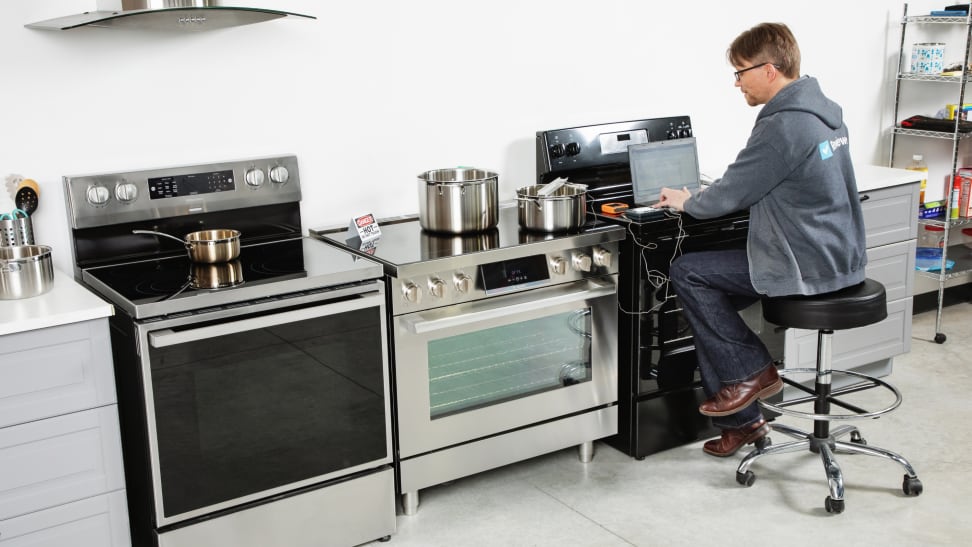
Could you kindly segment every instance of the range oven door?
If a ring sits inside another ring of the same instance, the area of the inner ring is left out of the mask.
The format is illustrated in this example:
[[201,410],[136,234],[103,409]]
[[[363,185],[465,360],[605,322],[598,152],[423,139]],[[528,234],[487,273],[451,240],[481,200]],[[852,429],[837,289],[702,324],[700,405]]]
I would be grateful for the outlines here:
[[617,402],[617,354],[616,333],[617,311],[617,274],[485,299],[479,301],[399,316],[394,319],[395,368],[400,457],[404,458]]
[[358,285],[172,319],[138,323],[156,523],[159,527],[391,463],[390,410],[384,287],[377,281]]

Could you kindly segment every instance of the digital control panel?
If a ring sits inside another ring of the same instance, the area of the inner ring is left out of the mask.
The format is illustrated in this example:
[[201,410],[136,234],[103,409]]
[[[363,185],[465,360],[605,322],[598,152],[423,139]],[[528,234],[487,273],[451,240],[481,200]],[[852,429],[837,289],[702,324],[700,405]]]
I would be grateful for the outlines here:
[[147,179],[149,190],[150,199],[160,199],[191,195],[204,194],[225,191],[231,191],[235,189],[234,177],[232,169],[212,172],[151,178]]
[[536,150],[538,183],[542,184],[556,178],[559,173],[572,170],[628,163],[628,147],[635,144],[665,140],[680,139],[694,136],[689,116],[674,116],[551,130],[537,132]]

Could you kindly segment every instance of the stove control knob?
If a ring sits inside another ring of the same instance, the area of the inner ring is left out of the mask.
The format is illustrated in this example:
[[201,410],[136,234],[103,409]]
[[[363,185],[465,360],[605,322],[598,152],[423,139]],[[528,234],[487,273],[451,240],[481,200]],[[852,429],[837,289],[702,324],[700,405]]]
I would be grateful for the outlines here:
[[138,196],[138,189],[134,184],[125,182],[116,185],[114,194],[116,199],[120,202],[125,203],[130,203],[136,200]]
[[404,299],[409,302],[416,303],[420,301],[421,297],[421,290],[418,286],[411,282],[408,281],[403,284],[402,289]]
[[281,184],[286,183],[289,179],[289,172],[287,168],[281,165],[279,165],[272,168],[269,173],[270,180],[274,183]]
[[466,293],[470,290],[472,282],[471,278],[467,275],[463,273],[457,273],[454,277],[454,285],[457,292],[462,293]]
[[549,152],[551,157],[556,158],[564,156],[565,152],[564,145],[560,144],[556,144],[551,146]]
[[111,195],[107,187],[100,186],[91,186],[86,189],[86,199],[91,205],[98,206],[102,206],[107,204]]
[[592,261],[589,255],[582,253],[573,253],[571,262],[572,268],[576,271],[589,272],[592,265]]
[[442,279],[435,277],[429,279],[429,291],[432,296],[437,298],[441,298],[445,295],[446,284]]
[[265,179],[265,175],[262,169],[251,169],[246,171],[244,177],[247,184],[253,187],[259,187],[264,183]]
[[564,258],[559,256],[555,256],[550,259],[550,268],[553,273],[558,275],[562,275],[566,273],[567,268],[567,264]]
[[595,248],[592,253],[593,261],[594,265],[600,267],[610,267],[612,259],[612,255],[611,251],[601,248]]
[[575,142],[571,142],[566,145],[565,149],[567,156],[574,156],[580,153],[580,148],[579,144]]

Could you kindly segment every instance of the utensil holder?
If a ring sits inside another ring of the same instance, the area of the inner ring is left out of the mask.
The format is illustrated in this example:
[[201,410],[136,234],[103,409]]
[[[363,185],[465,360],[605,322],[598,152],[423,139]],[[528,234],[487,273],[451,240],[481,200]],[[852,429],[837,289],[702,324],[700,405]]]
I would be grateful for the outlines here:
[[33,245],[34,239],[31,220],[25,212],[15,208],[14,213],[5,214],[0,217],[0,246],[10,246]]

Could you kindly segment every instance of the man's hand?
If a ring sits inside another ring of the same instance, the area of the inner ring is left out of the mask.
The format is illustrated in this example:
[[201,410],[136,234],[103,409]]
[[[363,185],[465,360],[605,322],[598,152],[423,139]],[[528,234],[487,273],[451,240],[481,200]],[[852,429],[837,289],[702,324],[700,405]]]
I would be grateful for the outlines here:
[[658,203],[654,204],[656,208],[667,207],[680,211],[684,211],[684,202],[691,197],[692,193],[688,189],[683,187],[682,190],[671,189],[666,187],[662,189]]

